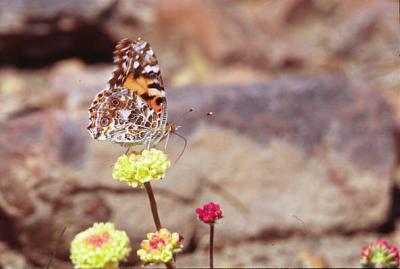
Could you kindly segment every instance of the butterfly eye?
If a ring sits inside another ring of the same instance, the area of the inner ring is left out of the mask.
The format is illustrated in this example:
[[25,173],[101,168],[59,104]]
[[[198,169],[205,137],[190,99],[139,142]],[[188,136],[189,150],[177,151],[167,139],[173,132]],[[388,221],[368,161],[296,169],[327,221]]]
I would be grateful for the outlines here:
[[100,122],[102,126],[108,126],[109,122],[108,118],[102,118]]

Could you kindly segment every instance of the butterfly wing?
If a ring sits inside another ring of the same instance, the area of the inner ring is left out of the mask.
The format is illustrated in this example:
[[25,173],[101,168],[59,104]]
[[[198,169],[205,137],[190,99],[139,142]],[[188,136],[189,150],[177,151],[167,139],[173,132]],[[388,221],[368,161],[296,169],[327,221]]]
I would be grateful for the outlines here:
[[118,43],[114,52],[114,62],[116,66],[112,76],[109,81],[108,88],[102,91],[97,95],[89,109],[90,122],[88,128],[93,138],[100,140],[110,140],[117,143],[138,144],[143,144],[148,141],[156,145],[163,137],[165,132],[167,120],[167,106],[164,87],[157,59],[153,51],[148,43],[140,39],[133,42],[128,39],[123,39]]
[[139,38],[134,43],[128,39],[123,39],[118,43],[114,52],[114,63],[117,65],[112,77],[109,81],[110,88],[118,87],[122,86],[129,89],[140,96],[155,112],[160,112],[166,102],[165,91],[157,59],[152,49],[148,43]]

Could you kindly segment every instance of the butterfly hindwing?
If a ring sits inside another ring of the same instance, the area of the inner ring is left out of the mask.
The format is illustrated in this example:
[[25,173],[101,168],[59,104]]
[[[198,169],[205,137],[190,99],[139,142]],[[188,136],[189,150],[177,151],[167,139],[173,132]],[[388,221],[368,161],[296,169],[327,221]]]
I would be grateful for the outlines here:
[[157,59],[153,51],[148,43],[139,38],[134,43],[128,39],[121,40],[117,45],[114,52],[114,60],[115,68],[111,77],[108,83],[108,88],[103,90],[97,95],[89,109],[90,122],[88,128],[93,138],[100,140],[110,140],[114,142],[126,144],[140,144],[149,143],[156,144],[165,136],[167,120],[167,106],[164,87]]

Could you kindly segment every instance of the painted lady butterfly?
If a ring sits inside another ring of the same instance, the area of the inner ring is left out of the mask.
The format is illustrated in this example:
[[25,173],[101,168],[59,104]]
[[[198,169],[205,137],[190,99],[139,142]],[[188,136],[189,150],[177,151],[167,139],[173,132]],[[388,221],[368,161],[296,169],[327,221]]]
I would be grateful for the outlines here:
[[116,46],[114,53],[114,62],[116,66],[108,83],[108,87],[97,94],[89,109],[89,123],[88,127],[89,132],[94,139],[101,140],[107,140],[128,146],[139,145],[154,146],[169,135],[170,132],[174,132],[176,128],[175,123],[167,123],[167,105],[164,87],[157,59],[149,44],[140,38],[133,42],[128,39],[121,40]]

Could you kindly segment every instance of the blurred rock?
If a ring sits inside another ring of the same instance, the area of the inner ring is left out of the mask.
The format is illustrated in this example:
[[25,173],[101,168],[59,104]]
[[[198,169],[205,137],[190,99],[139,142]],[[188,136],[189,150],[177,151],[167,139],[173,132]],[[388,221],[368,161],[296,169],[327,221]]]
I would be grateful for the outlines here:
[[[116,42],[124,37],[135,38],[140,36],[150,42],[160,61],[163,72],[164,80],[187,84],[216,81],[230,71],[216,72],[224,67],[245,67],[260,71],[262,77],[284,71],[307,72],[317,70],[335,68],[349,72],[356,72],[358,76],[365,77],[376,82],[382,88],[387,84],[386,80],[393,80],[396,87],[400,84],[399,79],[395,79],[396,64],[392,63],[389,70],[380,65],[396,58],[397,30],[393,21],[397,16],[397,4],[393,1],[306,1],[302,0],[233,2],[227,1],[168,1],[92,0],[83,2],[76,0],[53,4],[46,0],[27,0],[13,1],[1,0],[0,5],[0,65],[8,64],[24,67],[42,66],[61,59],[77,57],[87,62],[111,62],[113,48]],[[205,69],[197,64],[193,64],[192,51],[196,51],[207,65]],[[232,74],[232,82],[237,82],[236,75]],[[389,73],[393,73],[392,77],[385,77]]]
[[[216,201],[222,205],[225,217],[218,228],[219,239],[215,247],[222,249],[230,243],[251,238],[271,240],[296,234],[315,235],[326,233],[346,233],[361,230],[373,230],[387,220],[392,194],[391,174],[395,168],[394,125],[393,115],[380,95],[341,75],[322,75],[304,77],[286,77],[278,80],[241,86],[176,88],[167,90],[171,119],[184,127],[178,130],[188,138],[189,144],[183,156],[172,168],[166,179],[154,185],[159,206],[162,223],[172,230],[182,233],[189,248],[204,248],[207,227],[196,220],[194,209],[207,201]],[[148,231],[154,230],[146,196],[142,190],[133,190],[111,179],[112,165],[124,149],[115,144],[92,141],[86,130],[87,112],[84,104],[89,103],[93,97],[88,93],[80,96],[80,100],[58,108],[45,106],[38,112],[28,115],[22,114],[2,123],[4,129],[9,131],[1,134],[0,207],[17,231],[12,239],[38,252],[31,259],[51,254],[53,245],[43,246],[43,242],[54,242],[62,229],[67,227],[57,258],[68,261],[69,242],[75,234],[97,221],[113,221],[119,229],[126,229],[135,247]],[[53,69],[49,90],[62,92],[67,96],[79,96],[79,91],[96,91],[87,87],[86,83],[96,88],[106,71],[102,68],[81,69],[78,64],[72,63]],[[172,135],[168,150],[173,161],[182,149],[182,142]],[[182,114],[193,106],[196,110],[182,119]],[[47,259],[41,258],[34,263],[41,264]],[[207,111],[213,111],[213,116],[205,117]],[[134,262],[137,258],[133,254],[129,261]],[[76,82],[85,78],[85,84]]]
[[59,62],[53,66],[48,76],[48,88],[56,95],[60,95],[64,96],[64,104],[67,110],[74,111],[78,109],[87,108],[96,94],[100,91],[105,88],[107,79],[110,75],[112,71],[112,66],[108,65],[86,66],[81,60],[75,59],[70,59]]
[[303,252],[298,253],[297,257],[301,268],[328,268],[327,264],[324,258],[308,250],[301,251]]
[[25,66],[39,66],[53,61],[49,59],[59,59],[67,56],[82,56],[88,59],[111,59],[111,55],[107,56],[101,55],[105,51],[112,50],[114,44],[109,38],[106,33],[96,22],[106,15],[113,6],[114,0],[92,0],[83,2],[78,0],[55,2],[44,0],[37,0],[31,1],[27,0],[15,1],[0,0],[0,63],[10,63],[14,65]]
[[[364,85],[347,80],[344,76],[324,76],[312,77],[288,77],[274,82],[211,89],[207,87],[185,89],[169,92],[169,106],[173,116],[193,107],[198,111],[182,126],[187,135],[191,133],[190,142],[184,156],[170,175],[169,188],[185,192],[180,179],[188,177],[178,167],[192,167],[190,177],[193,182],[201,182],[203,190],[197,201],[197,206],[212,199],[221,203],[226,215],[220,229],[225,239],[231,238],[259,236],[266,238],[295,233],[319,234],[327,232],[347,232],[359,230],[373,230],[384,222],[390,210],[393,183],[391,177],[396,164],[395,137],[395,127],[393,115],[382,97],[371,91]],[[206,122],[204,114],[212,110],[215,114]],[[186,197],[193,197],[190,190]],[[199,129],[199,120],[203,123]]]
[[[5,0],[1,0],[0,5],[1,9],[0,32],[4,34],[17,33],[29,30],[25,27],[29,25],[33,35],[34,34],[44,33],[37,30],[41,27],[33,27],[41,25],[45,27],[46,23],[60,15],[77,17],[86,20],[95,19],[111,6],[114,0],[91,0],[84,2],[84,3],[78,0],[74,0],[65,2],[59,2],[53,3],[52,1],[42,0],[35,0],[29,1],[23,0],[10,2]],[[13,19],[10,19],[11,14]]]
[[[397,32],[398,3],[394,1],[363,0],[345,1],[294,0],[280,1],[214,1],[100,0],[78,1],[20,0],[16,1],[0,0],[0,83],[0,125],[3,131],[0,136],[0,268],[16,268],[47,264],[61,230],[66,227],[54,267],[69,267],[69,244],[74,235],[97,221],[111,221],[129,233],[133,249],[154,226],[149,211],[147,198],[143,190],[133,190],[111,179],[112,164],[126,150],[115,144],[93,141],[86,131],[88,107],[96,93],[103,89],[112,69],[112,51],[118,39],[141,37],[149,41],[158,57],[167,91],[170,119],[183,126],[179,130],[189,141],[183,157],[174,164],[166,179],[153,185],[159,205],[161,220],[165,226],[184,235],[185,255],[178,258],[178,266],[203,266],[207,264],[208,227],[197,221],[193,209],[210,200],[221,203],[225,216],[217,227],[216,266],[291,266],[358,266],[360,247],[377,235],[367,235],[365,231],[394,232],[394,240],[398,243],[399,192],[391,180],[394,174],[399,187],[399,133],[395,129],[395,119],[380,93],[385,97],[400,120]],[[173,163],[182,150],[183,141],[171,134],[168,151]],[[134,265],[138,258],[133,251],[127,265]],[[281,76],[278,80],[256,82]],[[336,72],[344,75],[322,75]],[[193,106],[194,112],[185,114]],[[211,110],[214,116],[205,116]]]
[[58,108],[62,108],[64,104],[63,99],[66,97],[62,93],[48,90],[48,83],[46,73],[45,71],[19,71],[10,68],[0,69],[0,100],[2,101],[2,105],[0,108],[0,122],[13,118],[32,113],[45,109]]
[[[359,52],[363,50],[366,47],[372,47],[370,42],[377,42],[380,47],[384,50],[388,45],[395,44],[396,40],[392,34],[396,31],[394,25],[389,22],[394,20],[397,15],[393,9],[394,5],[394,2],[370,1],[367,3],[364,1],[355,1],[351,4],[347,3],[337,7],[338,20],[342,19],[341,25],[338,30],[338,35],[331,37],[332,50],[335,55],[341,57],[349,54],[353,54],[353,57],[360,57]],[[370,57],[377,57],[377,51],[370,51]],[[379,52],[381,57],[392,50],[387,50]],[[388,38],[388,42],[385,44],[379,44],[383,38]]]
[[[359,268],[359,257],[362,246],[377,239],[375,234],[363,234],[350,236],[326,235],[319,237],[305,237],[295,236],[288,238],[276,239],[268,241],[264,241],[255,239],[246,241],[237,241],[236,243],[226,244],[223,248],[215,250],[214,261],[214,265],[218,267],[231,268],[264,267],[304,268],[321,268],[325,267],[330,268],[350,267],[355,268]],[[177,265],[180,267],[206,267],[208,264],[208,249],[200,249],[193,254],[181,255],[178,256]],[[215,242],[224,239],[218,232],[222,225],[217,225]],[[306,258],[308,263],[304,262]]]
[[4,242],[0,241],[0,268],[5,269],[25,269],[34,268],[34,266],[27,261],[25,257],[16,251],[9,248],[7,244]]

